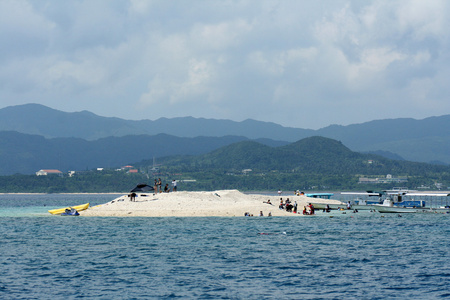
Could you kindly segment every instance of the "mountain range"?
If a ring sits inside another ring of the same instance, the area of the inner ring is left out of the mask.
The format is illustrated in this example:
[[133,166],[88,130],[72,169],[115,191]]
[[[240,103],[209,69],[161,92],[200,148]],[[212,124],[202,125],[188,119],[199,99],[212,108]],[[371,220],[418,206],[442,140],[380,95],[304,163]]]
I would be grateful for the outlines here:
[[318,130],[284,127],[275,123],[247,120],[240,122],[190,117],[139,121],[99,116],[87,111],[70,113],[60,111],[38,104],[25,104],[0,109],[0,175],[19,173],[28,174],[44,168],[74,169],[100,167],[114,167],[154,157],[182,154],[196,155],[205,153],[239,141],[251,140],[273,147],[283,146],[313,136],[322,136],[337,140],[353,151],[375,153],[389,158],[440,164],[450,164],[450,114],[421,120],[409,119],[387,119],[345,126],[333,125]]

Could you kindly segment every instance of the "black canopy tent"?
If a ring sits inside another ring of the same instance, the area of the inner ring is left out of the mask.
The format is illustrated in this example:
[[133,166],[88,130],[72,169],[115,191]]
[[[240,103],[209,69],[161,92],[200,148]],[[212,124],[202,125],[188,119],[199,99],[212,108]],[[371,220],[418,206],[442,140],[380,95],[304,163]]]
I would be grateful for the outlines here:
[[148,192],[152,192],[154,191],[154,187],[148,185],[144,183],[139,183],[135,188],[130,191],[130,193],[139,193]]

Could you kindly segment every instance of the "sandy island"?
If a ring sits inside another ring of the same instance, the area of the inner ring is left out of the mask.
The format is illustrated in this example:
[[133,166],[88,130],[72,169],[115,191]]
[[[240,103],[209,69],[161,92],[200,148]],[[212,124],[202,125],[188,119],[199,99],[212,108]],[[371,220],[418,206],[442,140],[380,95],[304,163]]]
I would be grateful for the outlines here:
[[[104,204],[95,206],[80,212],[80,215],[85,216],[142,217],[207,217],[211,216],[224,217],[244,216],[245,211],[258,217],[261,210],[266,217],[270,213],[274,216],[303,216],[300,214],[295,214],[278,208],[280,201],[280,196],[271,196],[252,194],[246,194],[242,193],[237,190],[220,190],[209,192],[189,192],[183,191],[167,193],[151,194],[137,194],[135,201],[131,201],[129,195],[124,195]],[[302,212],[304,206],[311,202],[320,203],[341,203],[340,201],[328,199],[309,198],[302,195],[283,195],[281,198],[285,201],[288,197],[293,204],[296,201],[298,205],[298,211]],[[266,203],[269,199],[272,205]]]

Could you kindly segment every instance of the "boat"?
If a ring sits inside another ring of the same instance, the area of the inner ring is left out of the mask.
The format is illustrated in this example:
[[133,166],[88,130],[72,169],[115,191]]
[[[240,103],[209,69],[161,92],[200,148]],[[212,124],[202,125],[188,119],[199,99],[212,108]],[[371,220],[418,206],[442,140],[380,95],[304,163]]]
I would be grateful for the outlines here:
[[[450,208],[440,207],[436,208],[430,207],[407,207],[393,206],[389,206],[389,204],[384,204],[382,205],[372,205],[373,209],[381,213],[450,213]],[[388,201],[390,200],[386,200],[384,201]]]
[[367,191],[365,192],[343,192],[339,193],[343,196],[350,197],[357,197],[352,200],[350,200],[352,206],[356,205],[363,206],[375,204],[382,204],[382,195],[384,195],[380,192]]
[[314,200],[310,202],[314,207],[315,210],[321,210],[338,209],[346,208],[346,204],[337,200],[331,199],[331,197],[335,194],[331,193],[308,193],[304,195],[310,198],[329,200],[333,200],[333,202],[325,202],[327,201],[321,202],[314,202]]
[[328,199],[332,199],[330,198],[335,194],[331,193],[306,193],[308,194],[303,194],[306,196],[312,198]]
[[61,214],[61,216],[78,216],[80,215],[76,209],[72,208],[73,209],[68,210],[70,209],[66,209],[64,213]]
[[376,204],[382,204],[382,195],[384,195],[380,192],[367,191],[365,192],[342,192],[341,194],[342,196],[351,197],[356,197],[355,199],[347,201],[346,207],[344,208],[355,210],[374,210],[372,206]]
[[[441,191],[431,192],[420,192],[413,190],[409,190],[405,188],[394,188],[391,190],[387,190],[380,192],[366,191],[368,192],[342,192],[341,195],[348,196],[355,196],[356,198],[345,203],[322,203],[314,202],[312,203],[316,209],[361,210],[375,210],[384,213],[406,213],[433,212],[450,213],[450,193]],[[328,199],[325,197],[319,197],[320,194],[310,194],[314,198],[323,198]],[[328,196],[333,194],[323,194]]]
[[[399,194],[394,194],[394,197],[390,197],[384,200],[382,205],[371,205],[374,209],[381,213],[446,213],[450,213],[450,206],[448,205],[450,198],[450,193],[436,192],[422,192],[424,193],[416,192],[407,192]],[[421,199],[428,199],[430,205],[426,206],[426,201]],[[412,200],[404,200],[403,197],[408,197]],[[413,196],[420,199],[421,200],[414,200]],[[445,200],[445,206],[442,205]]]
[[[355,195],[362,196],[364,199],[360,197],[355,200],[345,203],[339,200],[335,200],[332,202],[312,202],[312,203],[316,209],[321,210],[373,210],[370,204],[380,203],[378,199],[375,201],[370,201],[365,198],[371,197],[380,197],[380,193],[368,192],[360,193],[356,193],[344,192],[340,195]],[[314,198],[328,199],[333,200],[331,197],[335,194],[329,193],[318,193],[316,194],[306,194],[306,196]]]
[[62,215],[60,214],[66,213],[66,209],[70,211],[72,208],[79,212],[80,211],[86,210],[89,206],[89,203],[84,204],[75,206],[61,208],[57,209],[49,210],[48,212],[51,214],[58,215]]
[[448,208],[422,208],[402,207],[392,207],[379,205],[375,205],[374,209],[379,212],[382,213],[450,213],[450,209]]

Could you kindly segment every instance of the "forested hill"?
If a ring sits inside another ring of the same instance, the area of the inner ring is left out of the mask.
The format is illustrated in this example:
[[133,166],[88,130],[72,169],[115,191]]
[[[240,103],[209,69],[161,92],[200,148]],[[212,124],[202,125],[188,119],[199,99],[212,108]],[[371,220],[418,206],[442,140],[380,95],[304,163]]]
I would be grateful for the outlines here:
[[368,175],[373,174],[421,175],[426,172],[450,172],[450,166],[440,166],[423,163],[391,160],[374,154],[363,154],[352,151],[340,142],[332,139],[317,136],[306,138],[286,146],[274,147],[266,146],[253,141],[243,141],[232,144],[206,154],[190,157],[167,157],[162,160],[163,164],[169,166],[178,166],[184,170],[213,170],[236,171],[240,172],[244,169],[251,169],[256,172],[268,172],[272,171],[317,174],[351,175],[362,174]]
[[[247,138],[234,136],[216,137],[183,138],[162,134],[153,136],[143,135],[105,138],[93,141],[88,141],[78,138],[63,138],[47,139],[41,136],[24,134],[13,132],[0,132],[0,175],[25,174],[33,174],[41,169],[58,169],[64,173],[71,170],[75,171],[88,170],[98,168],[115,168],[146,159],[151,159],[171,155],[194,155],[206,153],[218,148],[240,141],[247,140]],[[277,142],[266,139],[260,141],[272,145],[281,145]]]
[[[62,176],[40,176],[28,175],[0,176],[0,187],[6,192],[111,192],[125,189],[124,182],[129,186],[142,182],[150,182],[157,176],[166,182],[176,178],[185,190],[206,190],[229,189],[256,190],[293,189],[309,190],[316,189],[354,190],[380,188],[392,188],[391,184],[366,186],[358,183],[360,176],[384,177],[388,174],[407,177],[407,187],[414,188],[426,185],[431,186],[437,182],[446,187],[450,185],[450,166],[443,166],[421,163],[391,160],[376,155],[353,152],[338,141],[322,137],[310,137],[288,145],[271,147],[255,141],[241,140],[206,153],[188,156],[170,156],[159,158],[157,168],[153,168],[153,159],[138,162],[134,160],[128,161],[140,171],[132,174],[112,170],[77,172],[74,177]],[[88,158],[96,157],[95,161],[112,159],[121,155],[121,151],[134,150],[134,159],[140,156],[150,157],[146,151],[151,151],[152,142],[148,143],[144,135],[138,146],[133,146],[134,139],[120,145],[115,140],[107,140],[109,152],[98,151],[99,147],[93,153],[82,150],[93,151],[92,146],[77,146],[69,153],[75,157],[60,157],[73,164],[84,155]],[[10,156],[11,161],[3,164],[14,163],[13,158],[19,157],[24,161],[32,162],[34,157],[28,157],[29,153],[22,153]],[[178,148],[184,148],[183,153],[193,144],[182,144],[180,138],[167,137],[179,142]],[[195,144],[205,146],[215,141],[208,139],[197,139]],[[52,147],[47,145],[39,150],[42,155]],[[30,136],[30,140],[45,141],[42,137]],[[164,139],[163,134],[153,138],[153,143],[158,143],[157,139]],[[120,180],[120,184],[112,183]]]

